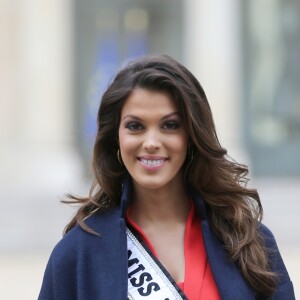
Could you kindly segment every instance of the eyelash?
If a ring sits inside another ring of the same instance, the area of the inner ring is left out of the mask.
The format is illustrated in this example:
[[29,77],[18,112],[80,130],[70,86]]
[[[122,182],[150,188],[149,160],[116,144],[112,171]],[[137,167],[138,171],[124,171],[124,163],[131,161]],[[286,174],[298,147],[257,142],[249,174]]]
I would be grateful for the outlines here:
[[[180,127],[180,124],[176,121],[166,121],[166,122],[162,124],[161,128],[165,130],[171,130],[169,131],[176,130]],[[131,131],[139,131],[144,129],[144,126],[138,122],[130,122],[126,124],[125,127]]]
[[136,131],[144,129],[143,128],[143,126],[137,122],[129,122],[125,127],[130,130],[132,131]]
[[175,130],[179,128],[180,126],[180,124],[176,121],[168,121],[164,123],[162,127],[163,127],[163,129],[171,130]]

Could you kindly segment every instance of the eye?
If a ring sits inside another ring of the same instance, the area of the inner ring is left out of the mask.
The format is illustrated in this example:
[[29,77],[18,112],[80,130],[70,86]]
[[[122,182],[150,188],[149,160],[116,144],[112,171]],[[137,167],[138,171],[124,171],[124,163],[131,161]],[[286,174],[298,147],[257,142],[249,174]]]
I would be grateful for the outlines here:
[[163,129],[170,130],[175,130],[179,128],[180,126],[179,122],[175,121],[168,121],[164,123],[162,127]]
[[143,129],[143,127],[140,123],[136,122],[129,122],[125,127],[130,130],[133,131],[138,131]]

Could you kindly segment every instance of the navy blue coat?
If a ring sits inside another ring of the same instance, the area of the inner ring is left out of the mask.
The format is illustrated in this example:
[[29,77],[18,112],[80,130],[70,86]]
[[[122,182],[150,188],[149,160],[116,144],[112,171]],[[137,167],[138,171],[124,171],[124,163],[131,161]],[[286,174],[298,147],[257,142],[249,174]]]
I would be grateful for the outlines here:
[[[130,184],[126,183],[123,188],[123,194],[120,207],[110,209],[103,213],[96,213],[86,220],[87,225],[102,235],[98,236],[88,233],[77,226],[67,233],[53,250],[46,268],[40,294],[38,300],[127,300],[128,267],[126,227],[124,218],[126,209],[130,200]],[[253,289],[248,285],[237,266],[228,259],[228,255],[221,242],[212,231],[208,222],[204,203],[200,196],[192,192],[191,195],[195,202],[197,212],[201,215],[203,237],[209,261],[221,299],[232,300],[264,299],[255,296]],[[262,224],[260,229],[265,238],[266,247],[272,250],[270,256],[272,269],[279,274],[279,282],[276,292],[271,299],[278,300],[291,300],[295,299],[293,287],[279,252],[273,234]]]

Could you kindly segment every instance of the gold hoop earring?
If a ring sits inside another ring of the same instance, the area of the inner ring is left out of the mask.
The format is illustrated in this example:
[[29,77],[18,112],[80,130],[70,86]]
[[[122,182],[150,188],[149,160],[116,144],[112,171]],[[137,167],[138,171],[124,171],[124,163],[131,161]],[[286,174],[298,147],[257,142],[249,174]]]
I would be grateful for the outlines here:
[[117,154],[117,158],[120,164],[123,165],[124,165],[124,164],[121,157],[120,152],[120,151],[118,148]]

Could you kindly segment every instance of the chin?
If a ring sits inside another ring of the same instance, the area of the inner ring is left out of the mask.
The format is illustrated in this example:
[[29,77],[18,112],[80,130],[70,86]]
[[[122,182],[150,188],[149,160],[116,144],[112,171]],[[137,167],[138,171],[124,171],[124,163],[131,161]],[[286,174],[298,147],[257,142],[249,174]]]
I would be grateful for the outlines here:
[[166,186],[168,184],[166,183],[165,183],[160,180],[134,180],[136,186],[142,188],[142,189],[151,190],[158,190]]

